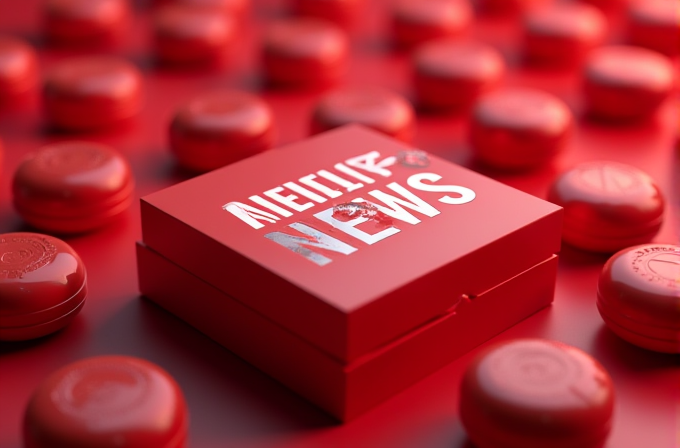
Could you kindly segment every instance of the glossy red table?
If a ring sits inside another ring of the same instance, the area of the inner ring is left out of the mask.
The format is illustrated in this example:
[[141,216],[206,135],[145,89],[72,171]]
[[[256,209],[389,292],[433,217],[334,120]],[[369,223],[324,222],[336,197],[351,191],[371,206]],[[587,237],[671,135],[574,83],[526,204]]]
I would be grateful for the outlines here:
[[[472,352],[352,422],[342,425],[186,324],[138,295],[134,243],[141,238],[139,210],[135,205],[118,224],[90,234],[65,238],[82,256],[89,273],[90,294],[81,314],[66,330],[38,341],[0,344],[0,448],[21,448],[20,423],[31,392],[49,373],[70,362],[90,356],[109,354],[135,355],[157,363],[173,375],[185,393],[190,412],[190,446],[198,448],[237,447],[422,447],[471,448],[457,414],[459,380]],[[151,59],[148,9],[139,4],[131,28],[117,52],[138,64],[145,77],[145,107],[136,119],[116,129],[90,134],[57,133],[47,129],[36,100],[0,117],[0,133],[5,153],[0,182],[0,232],[28,230],[11,206],[10,188],[11,174],[23,156],[45,144],[75,138],[113,145],[130,160],[140,197],[189,177],[177,168],[168,147],[167,127],[176,108],[197,93],[216,88],[240,88],[259,92],[272,107],[277,125],[276,146],[303,138],[308,134],[309,114],[320,93],[262,89],[259,79],[257,50],[263,24],[284,13],[283,1],[256,1],[239,43],[225,68],[207,71],[183,71],[158,68]],[[544,198],[555,174],[583,160],[611,159],[634,165],[653,175],[663,190],[670,206],[657,242],[678,243],[678,164],[674,149],[678,119],[677,96],[666,103],[654,122],[626,127],[603,125],[581,118],[582,103],[577,72],[526,68],[520,65],[519,32],[516,22],[481,18],[470,32],[499,48],[511,66],[504,85],[538,87],[555,93],[577,112],[577,133],[552,166],[526,174],[498,174],[479,167],[471,160],[466,138],[467,117],[419,114],[415,145],[444,158],[481,171],[512,186]],[[674,448],[680,445],[680,357],[642,350],[619,339],[606,328],[596,309],[596,283],[606,257],[562,248],[555,303],[494,339],[543,336],[577,346],[597,358],[610,372],[617,392],[614,427],[606,448]],[[353,31],[353,53],[345,84],[381,85],[410,96],[408,56],[391,52],[387,43],[388,29],[385,1],[371,0]],[[38,45],[42,70],[75,53],[41,44],[39,1],[0,0],[0,33],[19,35]],[[621,42],[621,25],[614,13],[609,42]]]

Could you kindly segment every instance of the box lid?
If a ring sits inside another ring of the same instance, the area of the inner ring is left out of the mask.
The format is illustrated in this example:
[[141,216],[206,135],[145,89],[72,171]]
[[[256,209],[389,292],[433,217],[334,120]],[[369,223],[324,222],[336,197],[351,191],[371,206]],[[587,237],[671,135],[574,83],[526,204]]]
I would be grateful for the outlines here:
[[[341,361],[350,361],[439,316],[458,303],[464,294],[472,298],[555,254],[560,248],[561,208],[469,170],[354,124],[277,149],[272,150],[141,198],[143,241],[158,253],[297,334]],[[362,199],[363,208],[351,203]]]

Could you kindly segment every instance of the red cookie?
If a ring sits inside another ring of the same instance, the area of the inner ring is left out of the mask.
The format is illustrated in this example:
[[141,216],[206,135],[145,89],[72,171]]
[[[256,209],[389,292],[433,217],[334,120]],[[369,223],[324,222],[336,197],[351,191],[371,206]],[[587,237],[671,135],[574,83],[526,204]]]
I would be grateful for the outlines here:
[[560,65],[568,65],[581,61],[590,50],[601,43],[605,37],[607,26],[606,19],[602,12],[593,6],[577,3],[554,3],[528,12],[523,19],[524,41],[524,52],[526,59],[532,62]]
[[13,181],[13,194],[14,206],[25,221],[35,227],[49,232],[64,233],[76,233],[90,231],[108,224],[127,209],[131,204],[134,193],[134,183],[129,165],[123,157],[111,148],[99,144],[83,142],[66,142],[47,146],[22,162],[15,173]]
[[44,8],[44,25],[47,38],[53,42],[63,44],[80,46],[106,43],[115,40],[123,31],[127,22],[129,14],[127,1],[123,0],[46,0]]
[[473,18],[472,8],[466,0],[399,0],[393,5],[392,16],[392,29],[393,39],[397,46],[411,48],[421,43],[438,38],[454,36],[463,33],[469,26]]
[[669,59],[658,53],[647,49],[629,46],[609,46],[595,49],[587,59],[584,71],[584,92],[588,110],[593,115],[601,118],[613,120],[641,120],[651,117],[672,91],[674,80],[674,69]]
[[617,253],[608,260],[603,269],[598,283],[598,310],[609,328],[620,337],[631,343],[650,350],[669,353],[680,353],[680,246],[666,244],[649,244],[628,248]]
[[503,76],[505,69],[505,64],[501,54],[492,47],[482,43],[473,41],[460,41],[452,39],[442,39],[429,42],[419,47],[415,52],[413,58],[413,84],[418,103],[425,108],[447,110],[469,108],[481,94],[493,88]]
[[547,163],[565,146],[573,128],[573,117],[569,108],[559,99],[548,93],[538,90],[519,88],[510,88],[491,92],[481,97],[473,109],[470,125],[470,143],[475,156],[482,162],[495,168],[509,170],[520,170],[536,168]]
[[257,96],[244,92],[231,91],[207,93],[195,98],[178,110],[174,117],[170,126],[170,146],[180,165],[191,170],[202,172],[209,171],[250,156],[270,148],[273,141],[273,117],[269,106]]
[[338,80],[345,72],[348,53],[348,43],[345,33],[338,27],[328,22],[315,19],[300,18],[277,22],[271,25],[265,35],[262,50],[263,66],[266,78],[270,84],[299,87],[327,85]]
[[548,200],[564,208],[563,240],[576,247],[586,250],[597,252],[612,253],[630,246],[650,242],[662,226],[665,202],[659,188],[647,174],[634,167],[616,162],[602,161],[594,161],[580,164],[560,175],[554,182],[548,195]]
[[212,64],[220,62],[225,56],[226,51],[236,38],[236,23],[232,16],[218,13],[217,9],[199,7],[181,4],[165,6],[157,11],[154,16],[154,38],[155,56],[161,63],[176,64]]
[[87,294],[86,271],[80,258],[68,244],[51,236],[32,233],[9,233],[0,235],[0,339],[5,341],[34,339],[56,332],[69,324],[82,308]]
[[156,365],[141,359],[125,356],[99,356],[78,361],[59,369],[43,381],[34,392],[26,409],[23,428],[25,448],[87,447],[108,448],[184,448],[187,436],[188,420],[186,404],[180,388],[168,373]]
[[559,342],[537,339],[520,339],[497,345],[478,356],[466,370],[461,384],[460,405],[460,417],[468,435],[477,448],[603,448],[611,427],[615,392],[609,374],[597,361],[583,351]]
[[324,19],[345,26],[349,25],[355,18],[361,5],[364,0],[290,0],[292,10],[297,15]]
[[379,88],[345,88],[333,92],[321,98],[314,108],[311,125],[311,133],[314,134],[352,123],[361,124],[403,141],[409,142],[413,137],[415,125],[415,115],[412,107],[406,99],[390,91]]
[[137,68],[124,60],[110,57],[89,57],[68,60],[59,64],[47,75],[44,86],[44,106],[48,121],[53,125],[66,130],[77,131],[97,129],[111,126],[138,113],[141,106],[142,77]]
[[0,106],[6,103],[10,103],[19,96],[34,88],[37,82],[38,76],[38,68],[37,57],[32,47],[20,40],[10,37],[0,37]]
[[649,48],[670,56],[678,55],[680,51],[680,10],[676,0],[635,0],[629,5],[628,16],[628,27],[627,32],[629,41],[631,44]]

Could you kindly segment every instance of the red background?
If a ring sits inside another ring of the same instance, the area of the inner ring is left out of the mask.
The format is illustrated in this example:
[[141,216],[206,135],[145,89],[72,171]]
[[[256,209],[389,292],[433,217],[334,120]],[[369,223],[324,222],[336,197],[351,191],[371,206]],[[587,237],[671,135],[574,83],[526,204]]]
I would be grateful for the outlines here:
[[[37,341],[0,344],[0,448],[20,448],[20,423],[27,400],[38,383],[49,373],[74,360],[100,354],[123,354],[143,357],[162,366],[176,378],[186,395],[191,415],[190,446],[198,448],[223,447],[470,447],[457,415],[458,383],[472,352],[351,423],[342,425],[165,311],[138,296],[133,242],[142,238],[137,205],[119,223],[91,234],[65,238],[80,254],[88,268],[90,293],[80,316],[65,331]],[[118,149],[131,163],[137,183],[137,194],[142,196],[189,177],[176,168],[167,148],[167,126],[175,108],[197,93],[216,88],[241,88],[260,92],[274,110],[278,132],[277,145],[293,142],[307,135],[310,110],[319,92],[262,91],[259,84],[257,50],[263,24],[285,13],[282,1],[255,1],[247,25],[225,68],[208,71],[180,71],[157,68],[150,57],[148,11],[140,4],[122,45],[114,51],[136,62],[145,74],[145,107],[137,119],[113,130],[94,134],[57,133],[47,130],[36,102],[0,116],[0,134],[5,150],[0,187],[0,232],[27,230],[10,204],[10,176],[23,156],[45,144],[74,138],[106,143]],[[588,254],[566,247],[562,250],[555,303],[499,336],[495,341],[518,337],[542,337],[556,339],[581,348],[596,357],[611,373],[617,392],[614,427],[607,448],[671,448],[680,446],[680,357],[641,350],[617,338],[605,328],[595,306],[595,286],[605,256]],[[649,123],[626,127],[605,126],[582,119],[578,72],[528,69],[520,65],[517,21],[479,18],[471,34],[499,47],[512,67],[504,83],[546,89],[565,99],[579,117],[579,126],[568,147],[550,167],[525,175],[498,175],[473,166],[465,140],[466,117],[420,115],[415,145],[449,160],[469,166],[520,189],[544,197],[549,184],[558,172],[584,160],[611,159],[637,166],[654,176],[670,203],[664,226],[655,241],[677,243],[676,170],[673,146],[678,119],[676,98],[666,104],[657,118]],[[353,55],[346,83],[387,86],[409,96],[409,60],[405,55],[392,53],[387,46],[386,1],[366,0],[366,8],[352,35]],[[43,70],[76,53],[44,47],[40,39],[40,1],[0,0],[0,33],[23,36],[39,47]],[[613,43],[622,41],[617,11],[610,14],[614,26],[609,38]]]

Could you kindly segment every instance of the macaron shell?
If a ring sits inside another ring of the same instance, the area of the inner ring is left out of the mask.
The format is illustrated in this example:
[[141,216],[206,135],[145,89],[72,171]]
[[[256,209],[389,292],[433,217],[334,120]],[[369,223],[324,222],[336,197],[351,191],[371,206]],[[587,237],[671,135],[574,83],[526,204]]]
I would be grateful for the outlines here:
[[628,342],[639,347],[653,351],[664,353],[675,354],[680,353],[680,341],[677,339],[663,339],[655,338],[645,334],[639,333],[621,325],[616,320],[612,319],[604,312],[600,309],[600,313],[608,328],[618,336]]
[[478,448],[536,448],[549,446],[563,448],[586,448],[602,446],[610,428],[613,409],[614,392],[610,377],[598,362],[580,350],[556,342],[541,340],[516,340],[494,347],[478,357],[466,371],[461,387],[460,415],[469,436]]
[[465,31],[469,26],[472,20],[472,9],[467,1],[459,0],[397,0],[393,7],[392,16],[392,33],[395,43],[399,46],[410,48],[433,39],[458,35]]
[[24,423],[24,438],[26,448],[96,447],[101,448],[145,448],[149,447],[178,448],[184,445],[188,423],[185,401],[177,384],[164,370],[144,360],[120,356],[103,356],[83,360],[64,367],[51,375],[37,388],[27,407]]
[[38,65],[37,56],[33,48],[29,45],[21,40],[10,37],[2,36],[0,39],[0,105],[9,100],[13,97],[21,94],[31,89],[37,84],[38,76]]
[[45,235],[30,233],[11,233],[0,235],[0,315],[6,321],[15,317],[47,310],[72,298],[81,290],[86,280],[85,268],[80,258],[71,247],[59,239]]
[[79,130],[94,129],[109,126],[117,122],[131,117],[139,111],[141,104],[142,76],[136,67],[122,59],[100,56],[93,56],[67,60],[56,66],[46,77],[44,88],[44,108],[49,121],[52,125],[69,130]]
[[399,95],[387,90],[379,88],[344,88],[333,92],[321,98],[313,110],[311,122],[311,133],[314,134],[352,123],[361,124],[403,141],[409,142],[413,137],[415,126],[415,113],[409,102]]
[[[66,142],[46,146],[25,161],[16,169],[13,186],[15,198],[22,202],[27,201],[42,208],[54,201],[89,204],[97,204],[109,200],[121,191],[128,197],[132,182],[131,170],[126,160],[115,151],[104,145],[86,142]],[[118,198],[111,202],[119,202]]]
[[113,39],[118,34],[122,32],[129,13],[126,0],[49,0],[45,2],[44,21],[45,31],[49,39],[58,43],[84,45],[91,44],[96,40],[104,41]]
[[647,326],[680,330],[680,246],[657,244],[648,244],[627,249],[616,254],[609,259],[603,268],[598,285],[598,293],[601,303],[605,305],[611,317],[617,320],[618,315]]
[[22,341],[35,339],[52,334],[68,326],[76,317],[85,303],[85,298],[77,302],[75,307],[66,313],[50,321],[34,324],[33,325],[4,327],[0,325],[0,341]]
[[337,80],[345,73],[348,54],[348,41],[344,32],[338,27],[330,23],[314,19],[301,18],[273,23],[265,33],[262,51],[262,58],[263,66],[266,77],[270,83],[295,86],[326,85]]

